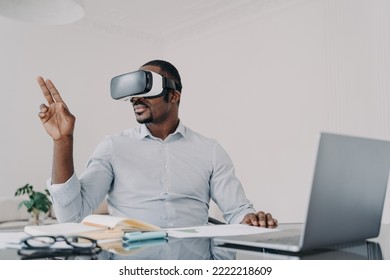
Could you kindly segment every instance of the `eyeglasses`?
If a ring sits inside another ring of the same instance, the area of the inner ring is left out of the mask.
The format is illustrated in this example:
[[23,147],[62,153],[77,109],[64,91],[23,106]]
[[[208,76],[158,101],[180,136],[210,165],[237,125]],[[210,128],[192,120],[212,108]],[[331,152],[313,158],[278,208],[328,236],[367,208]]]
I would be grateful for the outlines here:
[[40,236],[32,236],[20,241],[25,246],[18,250],[18,254],[22,256],[22,259],[32,259],[49,258],[47,259],[63,258],[67,259],[71,256],[91,256],[91,259],[96,258],[97,254],[101,252],[102,248],[98,245],[96,240],[90,238],[79,236],[54,236],[42,235]]

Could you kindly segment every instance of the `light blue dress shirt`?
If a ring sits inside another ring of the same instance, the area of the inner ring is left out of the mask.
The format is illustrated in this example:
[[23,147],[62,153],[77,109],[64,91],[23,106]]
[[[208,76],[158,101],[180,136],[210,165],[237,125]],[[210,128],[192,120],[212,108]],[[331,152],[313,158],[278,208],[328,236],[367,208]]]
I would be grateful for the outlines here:
[[103,200],[107,198],[109,214],[116,216],[125,216],[145,221],[164,228],[207,224],[210,198],[214,200],[223,213],[225,220],[230,223],[239,223],[247,213],[255,213],[250,201],[246,197],[241,184],[235,175],[234,167],[231,160],[225,151],[215,140],[207,138],[189,129],[180,122],[175,132],[167,137],[164,141],[151,135],[145,124],[133,129],[124,130],[121,134],[106,137],[93,153],[85,170],[78,179],[75,173],[65,184],[53,184],[48,186],[53,199],[56,216],[60,222],[80,221],[95,210]]

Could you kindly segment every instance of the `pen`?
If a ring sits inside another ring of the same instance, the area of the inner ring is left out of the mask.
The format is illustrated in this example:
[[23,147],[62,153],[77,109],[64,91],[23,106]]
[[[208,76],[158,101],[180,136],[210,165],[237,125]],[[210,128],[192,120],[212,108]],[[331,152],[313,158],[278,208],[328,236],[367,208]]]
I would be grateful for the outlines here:
[[164,231],[156,231],[144,232],[138,231],[136,232],[125,232],[122,238],[122,241],[125,242],[132,242],[146,240],[154,239],[158,239],[165,238],[167,235],[168,234]]

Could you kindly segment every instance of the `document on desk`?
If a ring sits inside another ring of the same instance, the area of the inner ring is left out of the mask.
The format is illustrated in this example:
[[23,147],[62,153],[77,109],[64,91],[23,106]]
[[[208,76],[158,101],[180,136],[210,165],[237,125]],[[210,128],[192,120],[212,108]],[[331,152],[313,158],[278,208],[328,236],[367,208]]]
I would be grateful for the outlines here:
[[246,225],[240,224],[228,224],[224,225],[208,225],[192,227],[188,227],[167,229],[168,236],[173,237],[179,238],[214,237],[226,236],[241,235],[258,234],[267,233],[271,231],[279,231],[279,229],[274,229],[264,228]]
[[23,232],[0,231],[0,249],[9,248],[20,248],[21,246],[21,240],[22,240],[30,235]]

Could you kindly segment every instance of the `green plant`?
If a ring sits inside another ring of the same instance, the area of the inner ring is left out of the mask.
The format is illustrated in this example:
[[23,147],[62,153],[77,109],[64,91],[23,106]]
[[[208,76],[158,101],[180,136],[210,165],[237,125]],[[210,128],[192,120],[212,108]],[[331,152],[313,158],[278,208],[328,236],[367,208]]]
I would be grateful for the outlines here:
[[26,207],[28,212],[42,212],[46,213],[50,210],[52,203],[49,198],[50,196],[49,190],[45,189],[44,193],[38,191],[34,191],[34,187],[30,184],[26,184],[26,185],[17,189],[15,193],[15,196],[19,196],[27,194],[29,196],[29,200],[24,200],[20,203],[18,208],[19,208],[23,205]]

